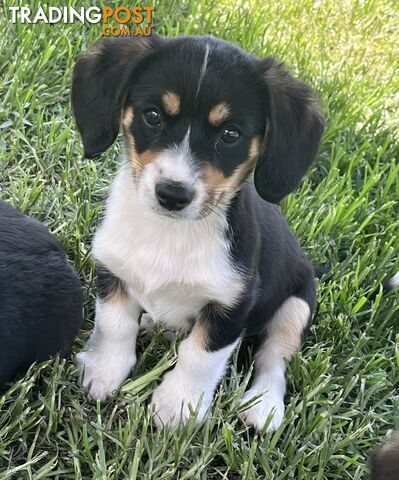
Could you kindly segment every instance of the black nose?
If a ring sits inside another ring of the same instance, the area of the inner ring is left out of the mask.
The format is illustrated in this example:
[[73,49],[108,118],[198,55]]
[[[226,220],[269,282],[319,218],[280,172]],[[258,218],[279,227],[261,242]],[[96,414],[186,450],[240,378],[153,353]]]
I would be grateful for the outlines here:
[[181,210],[185,207],[192,201],[193,197],[193,191],[189,189],[179,182],[172,182],[174,181],[166,182],[165,181],[157,184],[155,188],[155,193],[157,198],[160,205],[165,208],[172,211],[176,211]]

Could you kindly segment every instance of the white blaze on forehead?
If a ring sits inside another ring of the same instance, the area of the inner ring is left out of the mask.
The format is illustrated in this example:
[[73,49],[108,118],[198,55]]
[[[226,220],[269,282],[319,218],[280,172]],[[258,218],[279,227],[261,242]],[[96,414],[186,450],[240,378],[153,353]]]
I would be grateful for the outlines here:
[[200,71],[199,79],[197,89],[196,96],[197,98],[201,87],[202,82],[205,75],[208,63],[209,54],[210,50],[209,44],[206,44],[204,58]]
[[208,196],[205,186],[195,165],[194,157],[189,145],[190,127],[189,127],[181,143],[173,145],[159,153],[154,160],[144,166],[138,187],[138,196],[141,202],[153,209],[159,209],[158,201],[156,198],[155,189],[157,184],[164,181],[181,182],[188,188],[192,189],[194,193],[194,198],[188,206],[182,210],[180,216],[185,218],[196,219],[200,216],[205,202]]

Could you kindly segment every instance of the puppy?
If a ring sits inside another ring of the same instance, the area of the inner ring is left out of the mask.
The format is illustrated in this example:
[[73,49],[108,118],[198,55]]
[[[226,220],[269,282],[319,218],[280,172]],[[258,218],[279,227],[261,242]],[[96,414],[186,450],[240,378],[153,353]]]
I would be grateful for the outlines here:
[[[94,238],[93,251],[97,264],[97,296],[95,326],[85,352],[78,354],[77,361],[84,375],[83,381],[92,398],[103,400],[120,386],[136,363],[135,344],[141,314],[146,311],[155,321],[190,332],[180,346],[177,365],[163,377],[152,398],[156,424],[160,427],[187,422],[191,409],[197,409],[197,421],[205,416],[232,353],[242,335],[255,336],[260,343],[255,358],[256,373],[252,385],[243,398],[244,404],[257,395],[259,400],[240,415],[246,424],[262,429],[269,415],[274,415],[268,427],[275,430],[284,419],[285,363],[299,348],[311,320],[315,305],[314,271],[275,205],[297,186],[316,153],[323,128],[323,120],[311,89],[291,75],[272,58],[258,59],[223,41],[210,37],[188,37],[165,39],[155,35],[148,39],[119,39],[99,41],[91,52],[78,60],[73,75],[72,102],[86,157],[95,157],[113,144],[122,125],[125,151],[106,203],[105,216]],[[254,184],[249,180],[254,170]]]
[[57,353],[64,354],[69,350],[80,328],[82,316],[82,292],[78,277],[67,261],[64,251],[58,241],[50,234],[45,226],[19,212],[7,203],[0,201],[0,290],[1,294],[0,309],[0,389],[13,379],[17,373],[27,370],[32,363],[46,359]]
[[381,446],[376,449],[370,456],[369,460],[371,473],[370,480],[397,480],[399,477],[399,432],[394,432],[388,440]]

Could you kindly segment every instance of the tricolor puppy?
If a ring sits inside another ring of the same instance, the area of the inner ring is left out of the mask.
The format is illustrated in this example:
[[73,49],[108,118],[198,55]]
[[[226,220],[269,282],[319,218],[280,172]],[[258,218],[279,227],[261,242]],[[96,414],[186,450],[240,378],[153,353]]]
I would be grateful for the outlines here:
[[[97,298],[95,327],[86,351],[78,355],[78,363],[84,373],[84,384],[94,399],[106,399],[126,378],[136,362],[135,345],[141,313],[148,312],[155,321],[190,332],[180,346],[177,365],[164,376],[152,399],[157,426],[188,420],[190,407],[198,409],[198,419],[202,419],[211,405],[215,390],[223,375],[230,357],[242,335],[255,336],[260,343],[255,358],[255,377],[242,402],[260,395],[259,401],[241,415],[246,423],[261,429],[270,413],[275,414],[269,428],[276,429],[284,417],[285,363],[299,348],[311,320],[315,304],[314,272],[280,212],[274,205],[297,186],[316,153],[323,128],[323,120],[311,89],[291,75],[271,58],[258,59],[223,41],[208,37],[188,37],[169,39],[154,36],[148,39],[119,39],[99,41],[91,52],[79,59],[74,70],[72,100],[78,127],[82,136],[86,158],[94,157],[112,145],[122,127],[125,147],[118,173],[107,200],[105,215],[95,236],[93,250],[97,265]],[[249,180],[253,171],[255,188]]]

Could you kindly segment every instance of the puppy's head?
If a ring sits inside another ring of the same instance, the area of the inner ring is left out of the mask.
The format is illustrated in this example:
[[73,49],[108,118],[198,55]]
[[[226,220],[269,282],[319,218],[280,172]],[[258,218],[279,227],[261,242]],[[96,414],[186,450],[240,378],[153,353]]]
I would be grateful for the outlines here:
[[92,52],[79,59],[74,70],[72,100],[78,127],[82,136],[86,156],[90,158],[106,150],[115,140],[122,125],[128,158],[140,200],[145,205],[165,215],[183,218],[198,219],[228,203],[253,170],[255,186],[259,194],[267,201],[278,202],[296,187],[315,155],[323,128],[323,121],[311,89],[292,76],[271,58],[260,60],[223,41],[208,37],[183,37],[175,39],[164,39],[155,35],[147,39],[119,39],[99,41]]

